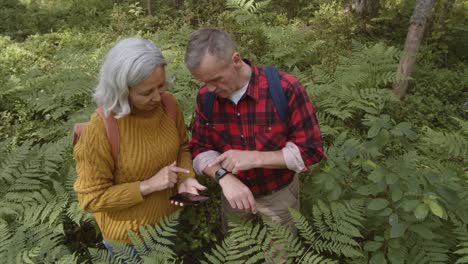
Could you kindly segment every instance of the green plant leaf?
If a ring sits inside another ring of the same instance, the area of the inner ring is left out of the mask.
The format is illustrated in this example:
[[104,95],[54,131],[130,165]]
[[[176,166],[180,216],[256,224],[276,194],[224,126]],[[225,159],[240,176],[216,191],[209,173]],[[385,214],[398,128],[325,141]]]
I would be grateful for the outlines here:
[[406,230],[407,226],[405,224],[401,223],[396,223],[391,226],[390,235],[391,238],[397,238],[403,236]]
[[383,179],[384,175],[381,170],[377,169],[373,171],[368,175],[368,177],[367,178],[372,181],[372,182],[377,183],[381,181]]
[[378,253],[374,253],[369,261],[369,264],[386,264],[387,262],[383,253],[381,252],[376,252]]
[[393,225],[398,224],[399,220],[398,214],[394,213],[390,215],[389,218],[389,224],[393,226]]
[[406,201],[402,201],[402,203],[400,205],[401,209],[402,207],[404,211],[407,212],[413,211],[421,202],[420,200],[404,200]]
[[420,220],[421,220],[425,219],[429,211],[429,207],[424,203],[422,203],[418,205],[414,213],[415,217]]
[[377,198],[372,200],[371,200],[368,205],[367,208],[371,210],[381,210],[385,208],[386,208],[389,203],[386,199],[381,198]]
[[399,189],[399,186],[398,189],[396,189],[392,190],[391,197],[392,195],[392,201],[396,202],[400,200],[403,196],[403,192]]
[[379,133],[381,128],[377,126],[373,126],[369,129],[368,134],[368,138],[372,138],[376,137]]
[[437,201],[432,200],[430,201],[429,202],[429,206],[432,213],[440,218],[444,218],[445,213],[443,208],[439,205]]
[[364,250],[370,252],[374,252],[381,248],[383,244],[382,242],[378,241],[369,241],[364,244]]
[[423,238],[426,239],[430,240],[434,238],[435,236],[435,234],[429,229],[425,226],[421,224],[417,224],[417,225],[410,226],[408,229],[413,232],[417,234]]

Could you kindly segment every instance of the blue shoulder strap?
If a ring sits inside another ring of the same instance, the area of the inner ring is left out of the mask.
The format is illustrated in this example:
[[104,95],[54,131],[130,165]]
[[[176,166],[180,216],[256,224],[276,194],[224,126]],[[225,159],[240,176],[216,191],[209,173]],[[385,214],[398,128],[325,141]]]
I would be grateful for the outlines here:
[[214,92],[207,92],[204,97],[202,109],[202,111],[206,117],[209,123],[212,119],[212,111],[215,99],[216,96]]
[[[280,83],[279,72],[275,67],[270,67],[265,67],[268,84],[270,93],[280,116],[281,120],[285,123],[287,122],[289,114],[289,109],[287,101]],[[212,115],[212,111],[216,95],[212,91],[205,94],[203,102],[203,107],[202,111],[206,117],[209,123],[211,121]]]
[[287,123],[289,114],[289,109],[286,97],[281,86],[278,70],[274,67],[265,66],[265,69],[270,93],[277,109],[281,119],[285,123]]

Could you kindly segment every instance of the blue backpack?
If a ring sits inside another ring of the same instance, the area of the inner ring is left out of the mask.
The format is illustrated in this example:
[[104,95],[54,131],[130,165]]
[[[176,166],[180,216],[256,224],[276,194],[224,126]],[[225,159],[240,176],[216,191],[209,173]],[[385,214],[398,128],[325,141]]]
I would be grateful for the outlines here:
[[[265,69],[268,83],[269,91],[280,116],[281,120],[285,123],[288,121],[289,109],[287,101],[280,83],[279,74],[278,70],[274,67],[266,66]],[[202,108],[202,112],[207,118],[210,123],[212,116],[212,111],[216,95],[212,92],[205,93],[204,102]]]

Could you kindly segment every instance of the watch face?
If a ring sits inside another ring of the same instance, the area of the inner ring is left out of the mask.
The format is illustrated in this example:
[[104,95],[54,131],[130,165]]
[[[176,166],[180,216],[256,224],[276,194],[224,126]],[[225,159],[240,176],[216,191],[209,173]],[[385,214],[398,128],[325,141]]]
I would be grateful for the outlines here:
[[225,169],[221,168],[220,169],[216,171],[216,176],[221,177],[225,175],[226,173],[227,175],[227,171]]

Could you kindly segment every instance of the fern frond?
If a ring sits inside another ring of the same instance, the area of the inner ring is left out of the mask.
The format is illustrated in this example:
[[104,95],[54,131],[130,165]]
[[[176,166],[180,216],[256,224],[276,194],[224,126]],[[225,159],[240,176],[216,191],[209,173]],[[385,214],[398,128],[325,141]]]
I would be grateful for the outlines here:
[[270,0],[261,1],[256,3],[256,1],[254,0],[227,0],[226,4],[227,8],[241,11],[252,14],[260,12],[269,4]]
[[467,263],[468,263],[468,235],[465,231],[465,233],[460,233],[458,236],[459,243],[457,246],[458,249],[454,252],[456,254],[461,256],[457,259],[456,264]]
[[54,263],[58,264],[76,264],[78,260],[77,253],[63,256]]
[[467,136],[468,136],[468,121],[464,120],[461,119],[456,117],[452,117],[452,119],[456,120],[458,123],[461,129],[461,134],[463,134]]
[[[334,203],[329,207],[319,199],[313,207],[313,228],[308,222],[306,218],[297,211],[290,209],[290,212],[301,236],[307,244],[311,245],[312,252],[322,253],[323,252],[328,252],[332,254],[341,255],[348,257],[357,257],[362,256],[360,245],[355,239],[362,237],[359,229],[362,225],[363,218],[362,203],[358,202],[348,202],[347,206],[338,203]],[[352,221],[347,221],[350,216],[354,217]]]
[[304,254],[304,246],[297,236],[292,233],[288,226],[275,224],[269,221],[267,221],[268,230],[272,237],[271,247],[270,251],[277,255],[275,257],[280,258],[287,257],[288,259],[298,257]]
[[383,43],[378,43],[369,48],[365,47],[364,49],[357,51],[357,50],[348,58],[342,57],[336,71],[337,81],[347,86],[376,87],[390,83],[392,83],[396,80],[395,69],[397,65],[399,51],[393,47],[386,47]]
[[5,248],[9,250],[4,256],[5,263],[13,263],[18,260],[21,263],[37,263],[46,260],[51,260],[61,256],[70,254],[70,253],[63,244],[63,227],[56,227],[51,229],[48,225],[40,224],[32,228],[21,226],[16,229],[14,234],[9,239],[10,245]]
[[460,157],[465,160],[468,160],[468,141],[467,137],[458,132],[442,132],[433,130],[427,127],[424,130],[424,136],[422,137],[422,141],[427,149],[428,153],[435,151],[439,153],[441,152],[446,154],[449,157],[455,158]]
[[76,201],[71,201],[66,210],[66,214],[75,224],[80,225],[83,223],[90,222],[94,221],[94,217],[92,214],[88,213],[80,208],[79,203]]
[[8,252],[10,246],[12,234],[9,229],[7,224],[5,223],[0,223],[0,237],[2,237],[1,241],[0,242],[0,257],[1,255],[2,259],[6,259],[2,256],[5,256]]
[[310,252],[307,253],[301,257],[297,263],[304,264],[337,264],[338,262],[333,260],[327,259],[319,255],[313,254]]
[[408,255],[408,262],[417,264],[430,263],[440,264],[444,263],[448,263],[449,258],[448,254],[449,252],[449,246],[448,244],[435,241],[423,240],[418,239],[414,247],[410,251]]
[[14,151],[7,156],[6,160],[3,161],[0,167],[0,181],[2,182],[2,186],[9,186],[14,179],[18,177],[18,170],[23,163],[24,163],[28,156],[31,156],[31,143],[25,143],[19,147]]
[[112,264],[117,264],[121,262],[114,258],[108,250],[104,249],[89,248],[88,250],[89,250],[91,257],[91,259],[93,263]]
[[237,248],[236,241],[231,237],[233,236],[228,236],[222,241],[221,245],[217,245],[213,248],[211,249],[210,253],[204,253],[205,256],[209,262],[203,261],[201,261],[202,264],[206,264],[210,263],[215,264],[222,264],[227,263],[230,261],[236,260],[239,255],[239,251]]
[[170,240],[171,236],[174,239],[177,233],[176,227],[179,223],[180,209],[172,214],[163,218],[158,224],[154,226],[148,225],[139,227],[139,232],[128,231],[128,234],[131,240],[132,244],[128,244],[121,241],[106,241],[111,247],[114,255],[112,256],[103,253],[99,250],[92,250],[93,261],[107,261],[111,258],[118,261],[123,261],[126,263],[171,263],[177,258],[173,248],[174,242]]
[[110,246],[112,249],[113,253],[113,257],[120,261],[122,261],[126,263],[137,264],[141,264],[142,262],[140,255],[139,255],[134,246],[121,241],[106,241]]

